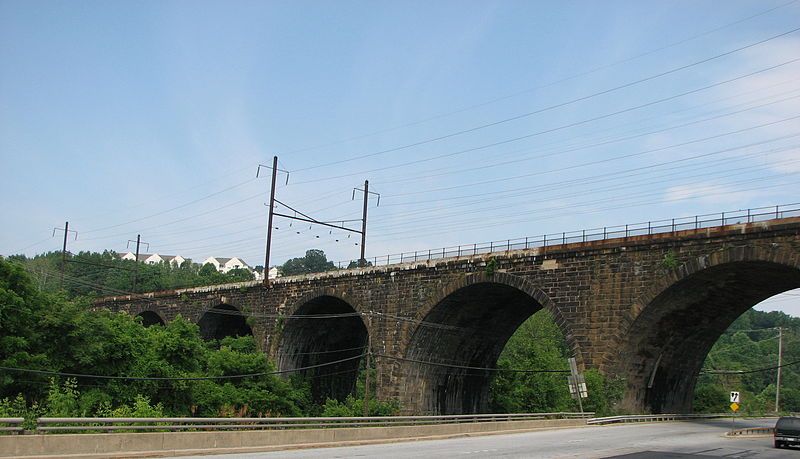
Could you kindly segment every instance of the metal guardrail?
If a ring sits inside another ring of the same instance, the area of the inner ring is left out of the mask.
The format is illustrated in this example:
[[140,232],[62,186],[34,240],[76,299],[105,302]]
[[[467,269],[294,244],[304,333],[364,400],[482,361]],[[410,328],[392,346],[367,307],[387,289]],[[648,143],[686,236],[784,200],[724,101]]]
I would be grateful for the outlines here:
[[[537,236],[446,247],[372,257],[366,259],[374,266],[452,258],[516,250],[557,246],[573,243],[582,243],[627,237],[671,233],[687,230],[697,230],[728,225],[758,222],[791,217],[800,217],[800,203],[788,204],[692,216],[581,230],[541,235]],[[337,269],[344,269],[353,263],[358,264],[358,260],[348,260],[335,263]]]
[[24,422],[24,418],[18,418],[0,418],[0,432],[6,432],[19,433],[23,431],[22,423]]
[[738,436],[761,435],[772,435],[775,431],[775,427],[753,427],[747,428],[734,430],[730,432],[726,433],[726,436]]
[[328,417],[244,418],[196,418],[184,417],[162,418],[92,418],[88,417],[68,418],[43,417],[37,419],[37,432],[118,431],[116,430],[139,431],[228,430],[278,429],[357,427],[372,426],[398,426],[513,421],[556,419],[587,419],[595,413],[580,413],[558,412],[550,413],[493,414],[419,416]]
[[732,416],[729,414],[661,414],[657,415],[627,415],[595,418],[587,419],[587,425],[603,425],[619,423],[648,422],[657,422],[683,420],[726,418]]

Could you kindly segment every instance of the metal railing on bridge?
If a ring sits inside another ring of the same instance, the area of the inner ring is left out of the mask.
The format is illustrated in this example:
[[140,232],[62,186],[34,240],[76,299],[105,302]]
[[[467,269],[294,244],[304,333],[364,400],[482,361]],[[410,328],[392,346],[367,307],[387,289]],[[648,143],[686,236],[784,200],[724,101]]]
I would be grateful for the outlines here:
[[[695,230],[728,225],[758,222],[791,217],[800,217],[800,203],[781,205],[715,213],[613,226],[602,227],[528,237],[462,245],[379,256],[366,259],[374,266],[408,263],[448,258],[453,258],[516,250],[557,246],[573,243],[582,243],[627,237],[671,233],[687,230]],[[348,260],[335,263],[339,270],[357,264],[357,260]]]
[[552,413],[492,414],[416,416],[329,417],[244,418],[197,418],[183,417],[161,418],[94,418],[90,417],[68,418],[42,417],[37,419],[36,431],[40,433],[77,432],[144,431],[186,431],[190,430],[203,431],[230,430],[332,428],[380,426],[405,426],[443,424],[478,423],[509,421],[521,421],[559,419],[587,419],[595,414],[591,412],[583,413],[557,412]]

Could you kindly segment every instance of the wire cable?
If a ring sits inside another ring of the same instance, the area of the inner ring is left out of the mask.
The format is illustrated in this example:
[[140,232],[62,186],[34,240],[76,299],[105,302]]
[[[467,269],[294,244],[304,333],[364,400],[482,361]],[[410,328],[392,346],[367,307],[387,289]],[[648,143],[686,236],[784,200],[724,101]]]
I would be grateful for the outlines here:
[[430,143],[435,142],[525,118],[594,98],[599,96],[608,94],[646,82],[719,59],[730,55],[800,31],[800,26],[762,40],[688,64],[681,66],[604,90],[556,104],[551,105],[532,111],[490,123],[484,124],[415,142],[346,159],[328,162],[323,164],[296,169],[294,172],[306,171],[359,160],[411,148]]

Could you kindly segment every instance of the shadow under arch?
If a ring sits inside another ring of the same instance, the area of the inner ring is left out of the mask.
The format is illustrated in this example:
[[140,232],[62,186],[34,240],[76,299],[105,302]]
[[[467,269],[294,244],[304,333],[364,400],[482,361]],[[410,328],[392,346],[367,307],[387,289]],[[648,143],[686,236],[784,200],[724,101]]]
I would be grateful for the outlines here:
[[240,336],[253,335],[252,329],[247,323],[246,318],[241,311],[234,306],[227,304],[219,304],[207,310],[201,317],[198,324],[202,338],[206,340],[219,340],[226,337],[235,337]]
[[[406,377],[406,402],[409,409],[417,413],[436,414],[463,414],[487,412],[489,405],[489,388],[494,372],[490,370],[475,370],[460,367],[494,368],[499,357],[508,340],[521,324],[540,309],[549,309],[569,341],[572,337],[564,327],[564,322],[558,310],[544,293],[525,279],[505,273],[497,273],[491,276],[481,273],[472,275],[450,286],[420,311],[419,321],[408,342],[403,366]],[[575,350],[574,343],[568,343]]]
[[681,413],[691,412],[694,388],[706,356],[724,331],[742,314],[758,303],[774,295],[800,287],[800,267],[789,254],[773,251],[766,255],[757,251],[729,251],[691,261],[682,266],[660,281],[651,292],[635,304],[632,312],[637,315],[618,347],[612,373],[624,378],[627,383],[622,407],[630,412]]
[[288,374],[299,374],[309,380],[313,401],[318,404],[322,404],[328,399],[343,400],[355,390],[361,358],[357,358],[365,353],[368,340],[368,330],[361,316],[349,302],[339,296],[326,292],[319,292],[302,298],[293,314],[283,319],[280,343],[278,349],[278,368],[283,371],[311,367],[305,370]]
[[164,320],[158,313],[150,310],[144,310],[135,316],[141,318],[141,322],[144,327],[148,327],[154,325],[158,325],[162,326],[166,324]]

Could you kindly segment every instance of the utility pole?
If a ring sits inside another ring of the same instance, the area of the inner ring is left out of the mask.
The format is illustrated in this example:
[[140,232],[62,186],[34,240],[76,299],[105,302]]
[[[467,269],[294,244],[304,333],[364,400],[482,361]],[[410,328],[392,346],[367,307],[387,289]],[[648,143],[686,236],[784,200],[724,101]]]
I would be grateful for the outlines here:
[[776,387],[775,410],[777,414],[779,411],[779,400],[780,394],[781,376],[782,354],[782,327],[778,327],[779,334],[778,351],[778,361],[777,374]]
[[[369,181],[365,179],[364,186],[364,192],[362,225],[361,240],[361,246],[359,264],[362,267],[366,266],[365,251],[366,234],[367,218],[368,200],[369,194]],[[369,359],[369,355],[367,358]]]
[[[367,349],[365,367],[365,385],[363,405],[363,416],[365,417],[369,416],[369,407],[370,385],[371,350],[371,338],[372,334],[371,325],[371,313],[368,317]],[[363,245],[362,247],[362,261],[363,259]],[[367,189],[367,185],[365,182],[365,190]],[[365,198],[365,210],[366,208],[366,196]]]
[[[142,244],[140,234],[137,234],[135,254],[135,263],[133,283],[132,290],[133,293],[136,293],[136,290],[138,278],[139,254],[140,254],[140,244]],[[131,240],[128,240],[128,247],[131,245],[129,244],[135,241]],[[144,242],[147,246],[149,252],[149,243]]]
[[75,233],[75,241],[77,238],[77,232],[73,230],[69,230],[69,222],[67,221],[63,229],[59,228],[53,228],[53,236],[55,236],[55,232],[63,230],[64,234],[62,250],[62,261],[60,269],[60,288],[63,288],[64,278],[64,273],[66,262],[67,236],[70,231]]
[[379,207],[380,199],[380,195],[381,194],[369,191],[369,181],[365,179],[363,191],[362,189],[353,188],[353,198],[354,200],[356,191],[360,191],[364,194],[362,218],[361,243],[359,266],[363,267],[367,265],[365,257],[366,232],[367,222],[367,214],[369,195],[372,194],[378,196],[377,204]]
[[274,155],[273,159],[271,187],[269,205],[267,236],[264,269],[264,285],[269,287],[270,283],[269,275],[270,265],[269,267],[270,259],[271,245],[273,225],[274,209],[276,182],[278,167],[278,157]]

